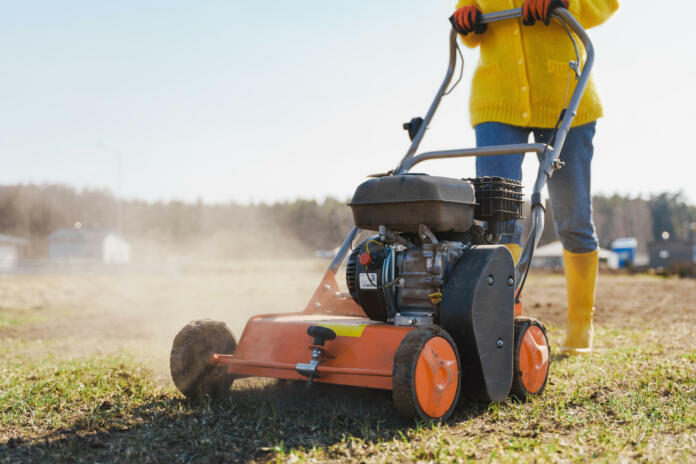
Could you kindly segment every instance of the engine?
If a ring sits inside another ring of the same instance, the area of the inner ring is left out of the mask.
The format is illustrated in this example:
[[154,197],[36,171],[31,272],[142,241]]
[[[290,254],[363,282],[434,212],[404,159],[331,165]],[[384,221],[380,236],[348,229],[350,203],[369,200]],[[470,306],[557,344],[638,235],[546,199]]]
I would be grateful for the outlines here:
[[372,320],[393,322],[398,325],[423,325],[439,323],[439,309],[444,297],[443,288],[461,260],[466,260],[466,251],[476,246],[497,243],[502,235],[512,233],[516,220],[521,218],[522,195],[520,183],[511,179],[496,178],[456,179],[416,174],[407,174],[371,179],[359,186],[350,204],[357,228],[378,232],[354,249],[349,256],[346,270],[348,290],[353,298]]

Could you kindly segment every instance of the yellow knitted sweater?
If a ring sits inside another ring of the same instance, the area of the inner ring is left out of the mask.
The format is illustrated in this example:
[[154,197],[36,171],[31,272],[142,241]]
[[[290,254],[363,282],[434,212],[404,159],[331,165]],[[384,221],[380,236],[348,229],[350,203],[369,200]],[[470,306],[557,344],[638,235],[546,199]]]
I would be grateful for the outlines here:
[[[470,109],[472,126],[485,122],[498,122],[527,127],[552,128],[575,87],[576,80],[574,76],[569,79],[569,61],[576,60],[573,46],[561,25],[554,21],[547,27],[540,20],[533,26],[524,26],[521,19],[492,23],[484,34],[478,35],[472,33],[462,37],[463,42],[470,47],[480,46],[480,59],[473,78],[470,102]],[[606,21],[619,7],[618,0],[570,0],[569,10],[584,28],[588,29]],[[602,107],[594,81],[590,79],[573,125],[577,126],[594,121],[602,116]],[[456,8],[474,4],[484,13],[488,13],[522,7],[523,0],[459,0]],[[583,62],[586,58],[582,44],[578,41]]]

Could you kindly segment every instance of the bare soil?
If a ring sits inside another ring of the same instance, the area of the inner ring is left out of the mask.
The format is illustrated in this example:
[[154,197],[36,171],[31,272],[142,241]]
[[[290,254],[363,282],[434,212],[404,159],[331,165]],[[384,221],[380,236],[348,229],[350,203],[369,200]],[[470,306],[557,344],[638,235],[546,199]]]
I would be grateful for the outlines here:
[[[52,352],[70,356],[107,353],[123,348],[135,349],[159,373],[167,375],[165,357],[178,330],[191,320],[205,317],[226,322],[236,336],[240,336],[248,318],[256,314],[297,311],[303,308],[323,274],[326,262],[312,260],[241,262],[237,265],[182,273],[149,275],[133,274],[106,276],[21,276],[0,278],[0,313],[10,311],[33,323],[0,327],[0,337],[31,341],[50,341]],[[647,276],[601,275],[599,281],[596,303],[595,324],[604,328],[638,329],[648,326],[669,335],[670,330],[680,331],[696,324],[696,280]],[[547,325],[561,328],[565,325],[566,305],[565,281],[562,274],[541,273],[531,275],[523,296],[524,314],[540,319]]]

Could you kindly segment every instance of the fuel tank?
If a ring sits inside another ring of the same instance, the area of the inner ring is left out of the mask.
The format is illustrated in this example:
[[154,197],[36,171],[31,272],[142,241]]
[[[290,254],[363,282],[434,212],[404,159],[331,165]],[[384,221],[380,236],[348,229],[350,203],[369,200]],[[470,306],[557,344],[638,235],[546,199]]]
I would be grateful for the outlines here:
[[349,205],[352,210],[356,227],[367,230],[377,230],[380,225],[384,225],[391,229],[401,232],[417,233],[419,224],[425,224],[434,232],[445,232],[450,231],[467,232],[473,224],[476,203],[474,186],[469,180],[432,176],[424,174],[404,174],[371,179],[361,184],[357,189]]

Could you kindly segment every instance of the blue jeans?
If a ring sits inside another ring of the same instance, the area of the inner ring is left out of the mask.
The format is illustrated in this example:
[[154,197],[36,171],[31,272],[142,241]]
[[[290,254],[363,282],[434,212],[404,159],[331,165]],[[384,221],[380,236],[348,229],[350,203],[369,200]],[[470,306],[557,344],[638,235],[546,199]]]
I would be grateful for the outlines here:
[[[567,137],[559,159],[566,164],[560,169],[555,171],[548,183],[548,187],[556,232],[565,249],[574,253],[584,253],[594,251],[599,247],[592,217],[591,191],[591,163],[593,155],[593,140],[596,123],[592,122],[584,125],[572,128]],[[477,146],[527,143],[530,133],[534,134],[535,142],[546,143],[552,134],[553,129],[526,128],[495,122],[486,122],[475,126]],[[522,181],[522,164],[525,154],[513,154],[500,156],[478,157],[476,161],[477,176],[499,176]],[[521,243],[521,227],[518,223],[514,235],[503,238],[502,243]]]

